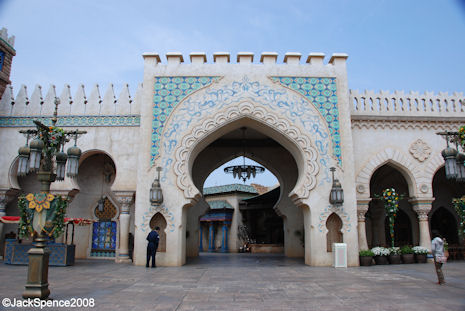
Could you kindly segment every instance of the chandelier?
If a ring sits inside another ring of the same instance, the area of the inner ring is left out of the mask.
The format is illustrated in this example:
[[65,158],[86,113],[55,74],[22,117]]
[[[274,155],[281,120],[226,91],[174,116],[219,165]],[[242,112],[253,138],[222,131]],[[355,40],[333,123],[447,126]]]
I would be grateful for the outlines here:
[[258,174],[265,172],[265,168],[261,166],[249,165],[245,165],[245,142],[246,144],[245,134],[246,128],[242,126],[242,150],[243,164],[239,165],[229,166],[224,169],[224,172],[228,174],[232,174],[234,179],[235,178],[241,179],[244,182],[252,177],[255,178],[257,173]]

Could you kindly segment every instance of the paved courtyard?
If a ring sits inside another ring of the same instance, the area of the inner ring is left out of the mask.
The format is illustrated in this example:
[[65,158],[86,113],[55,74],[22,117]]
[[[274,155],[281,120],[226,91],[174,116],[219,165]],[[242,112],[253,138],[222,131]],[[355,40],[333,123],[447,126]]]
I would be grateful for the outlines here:
[[[449,262],[444,269],[447,285],[437,286],[433,264],[393,265],[336,269],[329,267],[311,267],[304,265],[303,260],[286,258],[279,255],[230,254],[202,254],[199,258],[191,259],[184,267],[159,267],[155,269],[122,264],[104,260],[78,260],[74,267],[50,267],[49,278],[52,299],[94,298],[96,303],[94,310],[371,310],[465,310],[465,262]],[[27,276],[27,267],[6,265],[2,263],[0,267],[0,298],[20,299]]]

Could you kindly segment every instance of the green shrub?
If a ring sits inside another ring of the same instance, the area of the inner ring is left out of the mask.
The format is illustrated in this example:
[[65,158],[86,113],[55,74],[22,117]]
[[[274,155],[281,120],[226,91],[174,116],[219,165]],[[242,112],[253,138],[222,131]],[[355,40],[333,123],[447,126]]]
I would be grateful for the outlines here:
[[402,247],[401,248],[401,254],[414,254],[414,250],[412,249],[413,248],[407,245],[406,245]]
[[374,256],[374,253],[370,250],[360,250],[359,252],[359,256],[372,256],[370,257]]

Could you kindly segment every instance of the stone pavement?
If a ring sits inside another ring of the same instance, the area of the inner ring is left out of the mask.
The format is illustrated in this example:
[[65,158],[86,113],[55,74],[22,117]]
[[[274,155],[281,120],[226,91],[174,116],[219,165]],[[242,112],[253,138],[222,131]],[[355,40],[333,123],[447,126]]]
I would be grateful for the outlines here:
[[[447,284],[440,286],[436,284],[436,277],[433,264],[394,265],[350,268],[312,267],[304,265],[303,260],[287,258],[280,255],[248,254],[204,254],[191,260],[184,267],[159,267],[155,269],[116,263],[104,260],[78,260],[74,267],[49,267],[49,280],[52,299],[94,298],[96,303],[94,310],[371,310],[438,310],[465,310],[465,261],[449,262],[443,269]],[[27,276],[27,267],[0,264],[0,298],[20,299]]]

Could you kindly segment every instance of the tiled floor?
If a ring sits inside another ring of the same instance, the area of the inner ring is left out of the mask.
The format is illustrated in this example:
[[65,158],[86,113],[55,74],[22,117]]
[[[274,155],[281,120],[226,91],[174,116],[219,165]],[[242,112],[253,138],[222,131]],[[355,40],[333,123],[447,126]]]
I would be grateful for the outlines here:
[[[349,268],[315,267],[305,266],[302,259],[291,259],[276,255],[226,254],[202,254],[199,258],[191,259],[184,267],[159,267],[155,269],[115,263],[111,261],[93,260],[78,261],[73,267],[49,267],[49,280],[52,299],[94,298],[96,303],[94,310],[371,310],[465,310],[465,262],[449,262],[443,268],[447,284],[442,286],[436,284],[436,276],[433,264],[393,265]],[[27,276],[27,267],[0,264],[0,298],[20,299]]]

